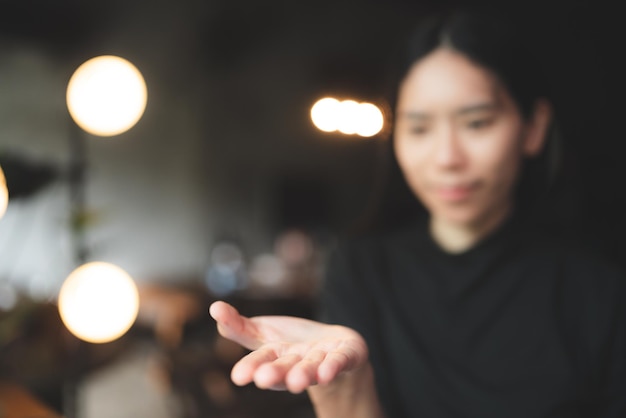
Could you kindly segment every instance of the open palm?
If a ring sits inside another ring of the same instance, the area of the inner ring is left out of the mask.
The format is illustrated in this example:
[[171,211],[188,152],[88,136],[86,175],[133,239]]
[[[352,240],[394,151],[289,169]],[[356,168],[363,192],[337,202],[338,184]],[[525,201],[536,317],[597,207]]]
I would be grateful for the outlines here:
[[342,326],[325,324],[301,318],[285,316],[260,316],[249,318],[240,315],[235,308],[224,302],[219,301],[212,304],[209,311],[212,317],[216,320],[220,334],[252,351],[238,362],[233,368],[231,375],[233,382],[241,386],[253,382],[260,388],[283,390],[298,393],[313,385],[329,383],[341,373],[359,368],[367,362],[367,347],[362,337],[352,329]]

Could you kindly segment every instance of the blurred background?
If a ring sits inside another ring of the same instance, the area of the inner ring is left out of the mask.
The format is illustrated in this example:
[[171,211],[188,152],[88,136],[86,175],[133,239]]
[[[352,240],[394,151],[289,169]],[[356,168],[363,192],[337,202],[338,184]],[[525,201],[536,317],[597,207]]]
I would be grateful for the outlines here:
[[[311,105],[324,96],[374,103],[386,110],[387,70],[393,51],[419,16],[457,4],[452,1],[365,0],[271,1],[181,0],[111,0],[104,2],[77,0],[0,1],[0,160],[10,200],[0,224],[0,379],[21,387],[58,414],[86,417],[214,417],[313,416],[307,397],[235,387],[227,380],[230,367],[244,352],[218,337],[205,310],[213,299],[232,300],[245,314],[289,314],[312,317],[327,255],[334,241],[367,207],[384,132],[368,137],[321,131],[310,120]],[[492,7],[506,11],[530,27],[550,68],[567,158],[564,196],[553,209],[559,214],[560,228],[623,264],[625,229],[623,179],[623,89],[621,15],[607,3],[586,1],[563,7],[549,2],[517,1]],[[122,338],[105,344],[87,344],[68,332],[59,318],[55,302],[62,284],[79,261],[107,261],[124,269],[138,285],[140,305],[137,321]],[[98,55],[118,55],[132,62],[143,73],[148,93],[146,112],[132,130],[102,139],[79,129],[68,113],[65,97],[69,79],[80,64]],[[76,143],[80,144],[82,204],[76,213]]]

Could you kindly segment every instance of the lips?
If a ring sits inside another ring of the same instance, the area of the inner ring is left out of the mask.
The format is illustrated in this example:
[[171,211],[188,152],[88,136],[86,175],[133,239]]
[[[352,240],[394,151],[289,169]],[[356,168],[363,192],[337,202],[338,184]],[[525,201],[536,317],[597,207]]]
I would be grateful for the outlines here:
[[468,199],[478,186],[475,182],[471,184],[454,185],[436,186],[433,188],[434,194],[440,199],[447,202],[460,202]]

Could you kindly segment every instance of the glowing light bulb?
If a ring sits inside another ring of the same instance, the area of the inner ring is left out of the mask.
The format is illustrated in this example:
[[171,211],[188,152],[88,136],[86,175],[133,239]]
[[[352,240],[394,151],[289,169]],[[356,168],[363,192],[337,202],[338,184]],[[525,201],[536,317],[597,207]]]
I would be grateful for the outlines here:
[[72,76],[68,84],[66,97],[68,109],[75,122],[83,129],[92,134],[100,136],[111,136],[121,134],[134,126],[139,120],[143,114],[147,103],[147,90],[145,82],[139,70],[127,60],[114,56],[101,56],[89,60],[79,66]]
[[370,137],[375,135],[382,130],[384,123],[383,115],[380,109],[372,103],[361,103],[359,106],[359,117],[358,126],[356,130],[357,134],[363,137]]
[[345,100],[340,103],[340,117],[338,129],[341,133],[348,135],[355,134],[357,130],[359,122],[360,110],[359,104],[353,100]]
[[332,132],[338,129],[339,106],[340,102],[336,99],[328,97],[319,100],[311,107],[311,117],[312,121],[317,128],[325,132]]
[[59,294],[58,303],[59,312],[62,320],[68,329],[79,338],[92,343],[103,343],[115,340],[123,335],[132,325],[137,317],[139,306],[139,297],[137,288],[132,279],[124,270],[112,264],[101,262],[92,262],[80,266],[70,274],[63,284]]
[[6,180],[2,169],[0,166],[0,218],[2,218],[6,211],[8,204],[9,197],[8,193],[8,189],[6,184]]

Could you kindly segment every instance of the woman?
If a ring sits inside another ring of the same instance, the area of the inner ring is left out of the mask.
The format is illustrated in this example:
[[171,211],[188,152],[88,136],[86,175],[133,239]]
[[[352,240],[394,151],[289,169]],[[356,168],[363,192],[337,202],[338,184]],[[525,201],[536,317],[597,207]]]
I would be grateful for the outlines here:
[[459,14],[422,25],[412,40],[395,102],[394,155],[406,185],[427,211],[428,217],[401,218],[394,227],[349,240],[341,245],[330,262],[323,301],[324,323],[289,317],[241,317],[233,307],[218,301],[209,308],[221,334],[253,351],[233,367],[232,380],[239,386],[253,382],[260,388],[285,389],[295,393],[307,390],[319,417],[571,417],[626,417],[626,304],[619,299],[626,296],[623,277],[606,263],[531,228],[525,187],[530,174],[529,160],[543,154],[554,117],[541,82],[541,72],[509,27],[497,21]]

